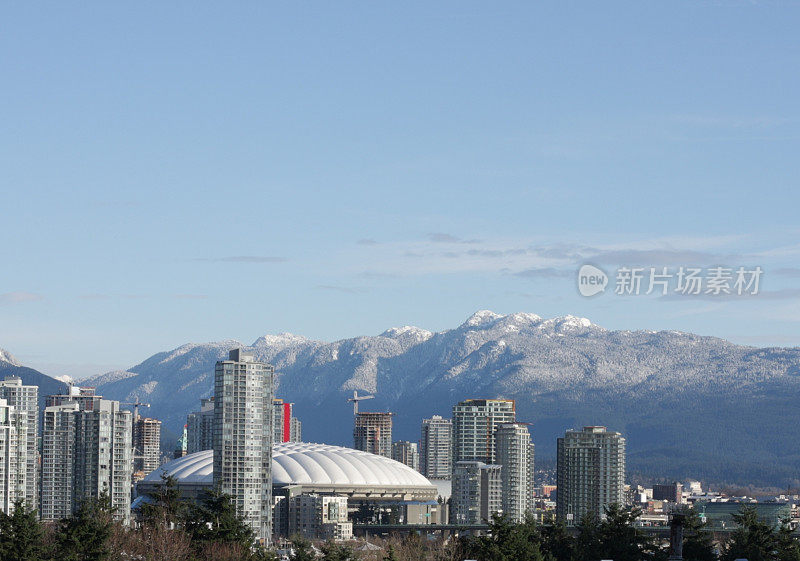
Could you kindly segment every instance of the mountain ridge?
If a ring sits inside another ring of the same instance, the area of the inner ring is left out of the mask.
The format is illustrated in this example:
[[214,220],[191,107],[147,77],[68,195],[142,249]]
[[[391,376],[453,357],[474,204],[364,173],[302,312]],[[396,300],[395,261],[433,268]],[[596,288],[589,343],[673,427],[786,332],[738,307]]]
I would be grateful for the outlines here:
[[[736,345],[723,339],[675,331],[611,331],[575,315],[546,319],[531,313],[499,314],[481,309],[455,328],[434,333],[414,326],[392,327],[379,334],[325,342],[286,333],[258,337],[247,349],[276,368],[277,395],[294,403],[306,440],[352,445],[352,409],[345,399],[355,390],[376,394],[368,408],[395,412],[395,439],[418,440],[421,419],[437,413],[450,418],[452,405],[466,398],[507,398],[516,400],[518,420],[533,423],[532,432],[539,458],[554,457],[556,438],[569,428],[598,424],[623,433],[628,440],[629,468],[654,478],[700,478],[715,482],[772,484],[784,487],[800,481],[800,438],[792,428],[800,422],[800,348],[760,348]],[[209,343],[191,343],[154,355],[127,370],[103,374],[80,383],[95,386],[107,398],[131,401],[137,398],[154,404],[147,414],[163,420],[165,432],[177,436],[187,413],[198,408],[200,398],[212,395],[214,363],[242,343],[228,340]]]

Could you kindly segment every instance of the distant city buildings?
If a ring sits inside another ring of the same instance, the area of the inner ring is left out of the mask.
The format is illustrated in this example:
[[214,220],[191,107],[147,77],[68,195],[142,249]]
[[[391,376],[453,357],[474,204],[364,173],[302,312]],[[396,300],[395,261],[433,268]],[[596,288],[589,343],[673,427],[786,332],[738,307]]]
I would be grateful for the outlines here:
[[218,361],[215,368],[214,395],[213,482],[219,490],[231,496],[233,503],[246,522],[253,530],[257,538],[270,540],[272,532],[272,483],[271,479],[273,426],[272,421],[273,380],[274,370],[272,366],[255,360],[253,354],[238,348],[230,351],[228,360]]
[[392,459],[393,459],[406,465],[419,472],[419,455],[417,443],[406,441],[398,441],[393,443],[392,448]]
[[383,412],[358,412],[355,417],[353,434],[354,442],[354,448],[356,449],[391,458],[392,456],[392,419],[393,413]]
[[457,524],[482,524],[492,520],[493,515],[502,513],[502,499],[501,466],[475,461],[459,461],[454,464],[452,483],[451,506],[450,522]]
[[653,485],[653,500],[660,501],[666,501],[678,504],[682,503],[683,484],[677,482],[670,484],[657,484]]
[[429,479],[450,479],[452,474],[452,421],[436,415],[422,421],[420,444],[420,472]]
[[61,404],[48,407],[44,410],[42,440],[42,467],[40,515],[43,520],[58,520],[69,516],[76,510],[83,499],[100,497],[101,493],[107,493],[117,516],[125,523],[129,522],[130,510],[132,459],[132,415],[129,411],[121,410],[119,402],[98,398],[91,400],[91,409],[87,410],[88,401],[69,401],[59,400]]
[[496,433],[496,449],[497,463],[501,465],[502,512],[515,522],[522,522],[532,507],[533,486],[534,449],[527,426],[521,423],[505,423],[498,426]]
[[199,410],[191,412],[187,417],[187,453],[190,454],[204,450],[209,450],[213,449],[213,430],[214,408],[214,396],[209,398],[201,399],[201,405]]
[[563,521],[570,525],[578,524],[583,516],[591,512],[601,518],[604,514],[604,508],[614,504],[624,504],[625,440],[620,433],[607,431],[606,427],[588,426],[580,430],[568,430],[563,438],[557,440],[557,500],[556,513],[558,520]]
[[302,442],[301,425],[301,421],[293,416],[294,410],[293,403],[286,402],[282,399],[273,399],[273,428],[274,432],[273,439],[273,443],[288,442]]
[[141,417],[133,420],[133,436],[132,443],[133,447],[134,471],[140,473],[144,476],[158,468],[160,464],[161,421],[156,419]]
[[470,399],[457,403],[453,408],[453,461],[478,461],[490,464],[494,464],[496,459],[495,448],[495,431],[500,424],[515,422],[515,404],[514,400],[494,399]]
[[38,458],[38,448],[37,444],[39,421],[38,387],[33,385],[24,385],[18,376],[7,376],[0,384],[0,399],[6,400],[8,406],[13,407],[13,416],[16,416],[16,436],[18,440],[16,444],[19,449],[17,453],[17,494],[18,498],[24,499],[31,508],[37,504],[37,492],[39,481]]

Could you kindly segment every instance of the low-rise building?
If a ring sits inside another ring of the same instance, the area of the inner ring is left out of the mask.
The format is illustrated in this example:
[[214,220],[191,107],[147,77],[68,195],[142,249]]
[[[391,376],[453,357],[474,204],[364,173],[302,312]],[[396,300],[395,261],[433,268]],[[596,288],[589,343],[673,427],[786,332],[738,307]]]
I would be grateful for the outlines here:
[[275,528],[277,534],[287,536],[300,535],[308,539],[333,540],[344,540],[351,539],[353,535],[352,524],[348,519],[348,501],[346,496],[336,495],[303,494],[295,496],[287,496],[277,497],[275,504]]

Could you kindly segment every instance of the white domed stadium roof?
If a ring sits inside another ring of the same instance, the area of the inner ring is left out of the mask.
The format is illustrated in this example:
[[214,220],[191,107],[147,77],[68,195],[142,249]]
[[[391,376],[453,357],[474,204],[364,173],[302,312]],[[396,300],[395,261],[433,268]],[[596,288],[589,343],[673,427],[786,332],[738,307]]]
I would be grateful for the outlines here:
[[[386,457],[343,447],[323,444],[288,442],[274,445],[272,466],[273,486],[278,487],[297,485],[313,487],[318,486],[417,488],[435,489],[432,483],[419,473],[406,465]],[[160,483],[162,473],[176,478],[180,484],[213,485],[213,450],[205,450],[168,462],[144,478],[143,483]]]

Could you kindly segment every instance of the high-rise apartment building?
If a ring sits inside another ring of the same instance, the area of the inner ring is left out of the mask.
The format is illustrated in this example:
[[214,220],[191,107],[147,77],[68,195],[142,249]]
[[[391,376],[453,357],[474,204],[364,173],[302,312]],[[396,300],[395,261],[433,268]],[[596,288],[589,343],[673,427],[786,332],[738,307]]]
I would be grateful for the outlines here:
[[188,454],[213,449],[213,430],[214,408],[214,397],[201,399],[201,406],[199,410],[191,412],[187,417],[187,440],[186,445]]
[[457,524],[481,524],[492,520],[493,515],[502,513],[501,466],[475,461],[461,461],[455,463],[453,468],[450,522]]
[[42,440],[42,475],[40,515],[45,520],[55,520],[70,516],[79,506],[81,501],[87,498],[97,498],[103,493],[107,493],[118,518],[127,524],[130,518],[130,500],[132,465],[132,412],[120,409],[120,402],[96,398],[92,403],[92,410],[85,410],[86,403],[74,401],[47,407],[44,413]]
[[281,399],[273,399],[273,415],[274,431],[273,442],[277,443],[284,442],[301,442],[301,425],[300,420],[293,416],[293,403],[285,402]]
[[408,466],[417,471],[419,471],[419,455],[417,443],[406,441],[398,441],[393,443],[392,448],[392,459],[393,459]]
[[494,465],[496,459],[495,448],[495,430],[501,424],[515,422],[515,404],[514,400],[494,399],[471,399],[457,403],[453,408],[453,461],[478,461]]
[[75,427],[77,417],[80,411],[80,405],[74,401],[46,407],[44,411],[42,437],[41,495],[39,513],[42,520],[59,520],[69,517],[73,511]]
[[496,450],[497,462],[501,465],[502,493],[502,509],[504,514],[514,521],[521,522],[525,519],[526,513],[532,508],[533,486],[533,446],[527,426],[521,423],[505,423],[498,426],[496,433]]
[[604,508],[614,504],[624,504],[625,440],[619,432],[608,432],[605,426],[588,426],[580,430],[568,430],[563,438],[559,438],[557,444],[557,505],[556,514],[558,519],[572,525],[579,523],[582,517],[590,512],[600,517],[604,516]]
[[145,476],[158,468],[160,464],[160,457],[161,421],[156,419],[141,417],[141,416],[133,421],[133,446],[134,472],[142,472]]
[[392,458],[392,419],[393,413],[383,412],[358,412],[355,418],[354,429],[354,449]]
[[[24,472],[18,475],[18,485],[25,485],[22,497],[31,509],[37,504],[38,474],[38,449],[37,442],[39,417],[38,394],[38,387],[33,385],[23,385],[21,378],[14,376],[8,376],[0,384],[0,399],[5,399],[8,406],[13,407],[16,416],[25,417],[24,427],[20,426],[17,430],[18,436],[24,444],[25,451],[20,453],[18,460],[24,464]],[[24,435],[20,432],[24,428]],[[21,424],[21,419],[17,424]]]
[[4,399],[0,399],[0,512],[11,514],[15,500],[26,500],[26,467],[27,449],[26,445],[27,427],[27,417],[24,413],[20,414]]
[[217,361],[215,370],[214,403],[213,473],[214,483],[221,491],[229,495],[240,513],[259,539],[270,540],[272,531],[272,493],[271,474],[273,429],[272,424],[272,408],[274,367],[255,360],[252,354],[239,349],[230,350],[229,360]]
[[434,414],[433,418],[422,420],[420,444],[420,472],[429,479],[450,479],[452,474],[452,420],[444,419],[440,416]]

